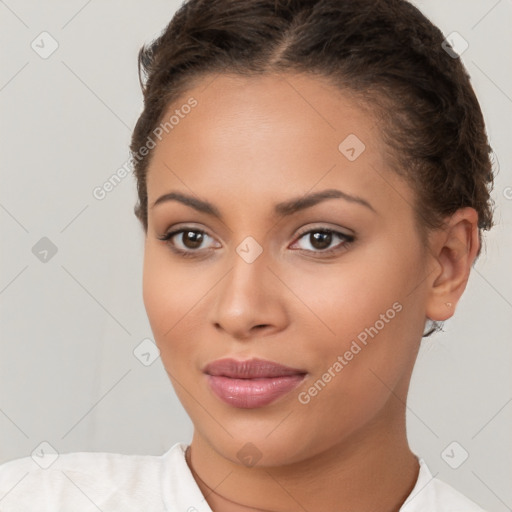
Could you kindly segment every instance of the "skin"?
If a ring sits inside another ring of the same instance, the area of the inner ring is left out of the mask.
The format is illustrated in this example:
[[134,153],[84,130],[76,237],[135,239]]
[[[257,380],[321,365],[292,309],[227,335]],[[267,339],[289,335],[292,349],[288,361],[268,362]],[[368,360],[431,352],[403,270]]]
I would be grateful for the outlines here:
[[[446,226],[430,234],[427,247],[422,243],[413,211],[414,191],[391,170],[377,125],[368,112],[361,110],[350,96],[319,79],[302,75],[269,75],[253,78],[220,75],[203,79],[168,109],[170,113],[192,96],[199,102],[155,147],[147,178],[149,212],[145,246],[143,289],[145,307],[165,367],[180,400],[195,426],[188,463],[213,512],[250,511],[397,511],[416,483],[419,465],[406,440],[405,405],[410,378],[427,318],[443,321],[452,316],[465,286],[478,249],[477,214],[473,208],[460,209],[446,221]],[[299,387],[269,405],[255,409],[239,409],[223,403],[211,392],[202,369],[207,363],[226,356],[241,360],[258,357],[307,371],[307,377]],[[298,400],[351,345],[359,333],[374,324],[397,302],[403,307],[307,405]],[[328,199],[284,218],[273,215],[274,204],[326,189],[336,189],[364,199],[376,210],[345,199]],[[223,215],[223,221],[174,200],[151,207],[158,197],[175,190],[213,203]],[[181,233],[173,238],[175,246],[196,254],[196,258],[185,258],[171,251],[170,243],[157,239],[172,229],[188,227],[208,233],[198,245]],[[326,257],[307,231],[330,228],[356,237],[350,245],[335,236],[327,247],[339,250]],[[367,148],[352,162],[337,147],[349,134],[355,134]],[[240,257],[235,248],[250,235],[264,250],[251,264]],[[252,468],[241,463],[236,453],[250,441],[262,456]]]

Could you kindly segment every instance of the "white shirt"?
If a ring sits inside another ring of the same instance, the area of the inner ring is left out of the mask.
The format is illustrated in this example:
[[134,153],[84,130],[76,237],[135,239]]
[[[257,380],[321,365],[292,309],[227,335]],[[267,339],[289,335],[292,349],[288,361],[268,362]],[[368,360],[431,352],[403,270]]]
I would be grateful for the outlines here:
[[[193,476],[185,460],[186,444],[177,443],[161,456],[138,455],[92,452],[78,452],[62,454],[45,470],[30,457],[12,460],[0,466],[0,511],[5,512],[105,512],[212,512]],[[415,487],[401,508],[399,512],[483,512],[482,509],[447,484],[433,477],[423,460],[419,458],[420,470]],[[49,460],[40,459],[40,464],[48,466]]]

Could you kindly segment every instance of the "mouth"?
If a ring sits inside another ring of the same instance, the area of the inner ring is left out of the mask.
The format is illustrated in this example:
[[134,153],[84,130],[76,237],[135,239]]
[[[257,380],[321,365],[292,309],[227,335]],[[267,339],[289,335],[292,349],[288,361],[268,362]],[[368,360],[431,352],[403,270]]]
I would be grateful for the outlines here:
[[259,359],[254,359],[243,361],[239,361],[232,359],[221,359],[208,364],[203,370],[206,375],[208,385],[215,395],[225,403],[238,408],[248,409],[262,407],[271,403],[288,393],[299,385],[304,379],[307,373],[305,370],[293,368],[270,361]]

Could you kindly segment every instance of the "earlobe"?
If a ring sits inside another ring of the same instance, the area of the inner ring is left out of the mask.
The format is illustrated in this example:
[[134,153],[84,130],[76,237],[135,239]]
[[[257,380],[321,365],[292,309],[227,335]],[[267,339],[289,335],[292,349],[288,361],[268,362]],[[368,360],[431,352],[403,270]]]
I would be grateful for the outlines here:
[[436,270],[432,273],[429,284],[426,313],[427,318],[437,321],[443,321],[453,316],[456,305],[465,289],[473,263],[478,253],[479,248],[478,221],[478,215],[475,209],[468,207],[457,210],[447,221],[446,225],[434,234],[431,246],[432,256],[435,260]]

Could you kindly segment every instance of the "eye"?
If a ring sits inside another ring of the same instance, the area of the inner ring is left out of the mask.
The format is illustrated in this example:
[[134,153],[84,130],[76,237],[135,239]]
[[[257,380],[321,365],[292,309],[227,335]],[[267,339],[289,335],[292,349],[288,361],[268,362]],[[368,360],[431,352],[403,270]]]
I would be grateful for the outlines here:
[[205,231],[189,227],[184,228],[171,231],[158,238],[168,244],[171,250],[184,256],[193,256],[206,249],[202,246],[209,240],[214,240]]
[[[299,250],[315,253],[323,255],[330,254],[346,249],[355,239],[354,235],[350,235],[324,227],[309,230],[301,234],[294,244],[291,246],[299,244]],[[208,241],[214,241],[214,239],[204,231],[193,227],[185,227],[171,231],[157,238],[166,243],[172,251],[184,257],[196,257],[221,245],[216,242],[215,246],[208,247]],[[306,242],[301,248],[300,243],[302,241]]]
[[[302,239],[305,243],[299,249],[310,252],[314,252],[324,254],[330,254],[347,248],[347,246],[355,240],[355,236],[346,234],[327,228],[315,228],[304,233],[298,238],[294,245],[298,244]],[[331,245],[335,243],[334,247]]]

